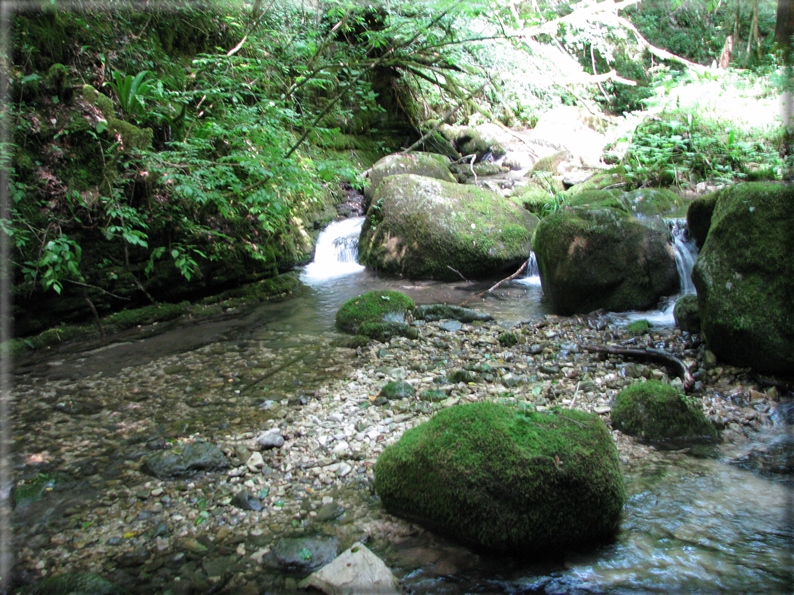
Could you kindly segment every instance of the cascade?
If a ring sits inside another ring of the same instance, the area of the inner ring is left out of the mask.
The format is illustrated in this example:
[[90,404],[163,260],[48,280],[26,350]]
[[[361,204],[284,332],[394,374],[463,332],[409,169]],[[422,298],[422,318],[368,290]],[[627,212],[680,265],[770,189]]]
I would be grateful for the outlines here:
[[301,276],[302,280],[310,284],[315,283],[321,283],[326,280],[363,271],[365,267],[357,264],[358,240],[365,217],[354,217],[331,223],[321,232],[318,238],[314,260],[306,266]]
[[695,288],[692,279],[692,273],[697,253],[697,249],[694,241],[689,234],[686,219],[673,219],[666,221],[672,237],[672,243],[675,253],[676,263],[680,281],[680,295],[695,294]]
[[516,279],[515,281],[524,285],[537,286],[541,285],[539,270],[536,254],[532,251],[530,251],[527,263],[526,271],[524,277]]

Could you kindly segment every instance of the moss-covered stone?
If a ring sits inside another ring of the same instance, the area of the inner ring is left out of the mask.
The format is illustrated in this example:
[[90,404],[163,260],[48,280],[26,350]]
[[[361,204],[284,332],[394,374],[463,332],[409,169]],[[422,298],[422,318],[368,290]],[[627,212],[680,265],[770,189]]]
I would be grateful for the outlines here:
[[420,305],[415,308],[413,315],[416,320],[437,321],[445,319],[469,323],[476,321],[491,321],[493,318],[490,314],[459,306],[444,304],[431,304],[427,305]]
[[386,384],[379,392],[379,396],[389,400],[395,400],[413,397],[415,394],[414,388],[408,383],[404,381],[394,381]]
[[508,332],[501,333],[498,338],[500,344],[504,347],[511,347],[515,345],[519,342],[518,336],[513,331],[506,331]]
[[130,328],[134,326],[169,320],[179,317],[187,311],[189,307],[189,303],[172,304],[166,303],[148,306],[141,308],[120,311],[108,316],[107,321],[123,329]]
[[506,173],[509,169],[492,162],[480,162],[475,164],[463,163],[450,165],[449,169],[459,181],[464,182],[478,177],[489,176]]
[[411,339],[417,339],[419,335],[418,329],[402,322],[390,321],[382,322],[370,321],[362,323],[358,328],[356,332],[360,335],[365,336],[378,341],[385,342],[396,336],[402,336]]
[[401,174],[410,174],[437,179],[452,183],[456,181],[449,169],[449,161],[445,156],[431,153],[411,153],[407,154],[393,154],[382,158],[373,165],[369,174],[370,183],[365,192],[367,198],[372,198],[379,185],[386,177]]
[[541,220],[534,237],[533,246],[538,262],[543,290],[556,313],[565,315],[588,312],[601,308],[613,311],[642,310],[654,307],[662,296],[675,294],[680,288],[674,253],[666,230],[652,229],[618,208],[561,209]]
[[367,345],[370,341],[370,337],[362,335],[351,335],[332,340],[331,344],[336,347],[340,347],[354,349]]
[[625,433],[649,442],[672,445],[677,445],[689,442],[709,442],[717,439],[717,431],[705,416],[699,406],[672,386],[661,382],[651,380],[634,384],[622,390],[617,396],[611,414],[613,426]]
[[470,370],[464,369],[457,369],[450,372],[447,376],[447,381],[454,384],[461,383],[472,383],[478,381],[478,375],[474,372]]
[[700,197],[694,200],[690,205],[687,212],[687,227],[698,248],[702,247],[704,243],[710,227],[713,213],[716,206],[718,193],[714,192]]
[[626,186],[627,182],[625,175],[618,167],[609,171],[597,173],[584,182],[573,186],[567,191],[572,195],[587,191],[596,190],[618,189]]
[[537,184],[532,183],[516,189],[509,198],[519,204],[528,211],[537,215],[541,214],[546,206],[554,203],[555,197],[553,193]]
[[349,300],[342,305],[336,314],[336,326],[340,331],[348,333],[355,334],[364,323],[372,323],[393,322],[404,323],[406,312],[416,306],[413,300],[403,293],[390,290],[368,292]]
[[710,349],[722,361],[739,366],[750,366],[758,371],[770,373],[794,373],[794,259],[791,254],[794,243],[794,185],[755,182],[733,186],[719,191],[708,234],[693,271],[693,280],[697,290],[702,332]]
[[124,593],[123,590],[98,574],[86,572],[74,572],[47,577],[33,585],[26,591],[31,595],[112,595]]
[[682,209],[684,202],[682,198],[674,192],[668,189],[662,188],[642,188],[633,191],[622,193],[620,197],[622,202],[630,212],[636,215],[651,216],[663,216]]
[[546,172],[554,174],[558,174],[560,165],[572,156],[568,151],[560,151],[556,153],[540,159],[533,165],[532,171],[533,173]]
[[425,278],[445,280],[460,279],[459,274],[471,279],[495,276],[508,270],[512,271],[526,261],[529,251],[532,232],[537,224],[537,218],[507,199],[479,187],[449,183],[415,175],[402,175],[387,177],[380,185],[368,211],[359,242],[359,262],[381,272],[420,279]]
[[618,525],[625,494],[616,448],[604,423],[595,415],[573,410],[558,410],[540,413],[494,403],[474,403],[445,409],[428,422],[407,431],[398,442],[386,448],[377,461],[375,472],[375,489],[388,511],[472,545],[527,554],[552,551],[569,546],[579,546],[614,533]]
[[115,117],[115,111],[111,99],[100,93],[90,85],[86,84],[83,88],[83,97],[88,103],[97,107],[103,115],[107,122],[107,132],[112,136],[118,136],[121,140],[121,149],[125,151],[136,149],[144,149],[151,146],[153,139],[153,130],[149,128],[141,128]]
[[426,389],[420,393],[419,397],[421,401],[438,402],[445,400],[449,395],[443,391],[436,389]]
[[627,325],[626,329],[630,334],[637,335],[647,334],[651,330],[651,325],[649,321],[645,319],[641,319],[633,322]]
[[683,331],[691,333],[699,333],[701,329],[701,320],[698,308],[698,299],[696,294],[689,294],[683,296],[676,301],[673,314],[677,326]]

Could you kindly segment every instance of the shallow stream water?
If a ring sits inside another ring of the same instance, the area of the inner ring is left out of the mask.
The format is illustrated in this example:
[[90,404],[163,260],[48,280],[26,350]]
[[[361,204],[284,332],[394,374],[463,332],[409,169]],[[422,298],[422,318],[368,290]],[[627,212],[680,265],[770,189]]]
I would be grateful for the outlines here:
[[[647,459],[623,466],[629,495],[617,540],[586,553],[572,552],[558,559],[528,562],[516,557],[478,553],[423,531],[400,540],[374,541],[370,546],[393,570],[411,594],[508,593],[790,593],[792,586],[792,484],[790,476],[763,476],[727,462],[757,445],[751,442],[691,451],[666,452],[651,450]],[[255,415],[267,415],[254,405],[270,395],[286,394],[301,386],[308,391],[344,372],[344,362],[325,360],[321,351],[333,335],[334,313],[345,300],[372,289],[397,289],[410,295],[417,303],[457,303],[472,298],[468,306],[489,312],[507,325],[546,314],[537,277],[523,278],[476,298],[499,280],[471,283],[411,282],[381,278],[349,262],[338,271],[334,259],[301,274],[308,289],[285,301],[268,303],[218,320],[193,324],[163,324],[160,332],[144,336],[135,329],[101,344],[87,344],[31,359],[18,369],[18,383],[36,383],[44,394],[51,383],[103,373],[93,384],[101,385],[103,377],[111,381],[122,370],[182,353],[185,371],[171,370],[184,381],[179,390],[190,394],[189,370],[217,368],[220,383],[241,382],[242,397],[230,402],[200,402],[197,416],[206,418],[198,429],[209,434],[251,425]],[[229,363],[256,351],[267,350],[288,367],[260,382],[246,396],[247,378],[256,378],[261,369],[235,371]],[[38,518],[20,513],[16,522],[36,523],[75,504],[67,499],[31,509]],[[155,421],[163,428],[183,423],[184,408],[168,406],[166,394],[149,397],[163,400],[162,418]],[[781,421],[754,437],[761,445],[786,437],[786,425]],[[109,433],[102,436],[109,452],[128,449]],[[376,498],[362,496],[360,504],[374,514],[380,509]],[[75,498],[90,500],[98,485],[75,492]],[[35,432],[39,421],[33,418],[18,422],[27,432]],[[186,400],[204,398],[201,388]],[[343,241],[336,244],[343,251],[350,247]],[[62,398],[53,390],[53,399]]]

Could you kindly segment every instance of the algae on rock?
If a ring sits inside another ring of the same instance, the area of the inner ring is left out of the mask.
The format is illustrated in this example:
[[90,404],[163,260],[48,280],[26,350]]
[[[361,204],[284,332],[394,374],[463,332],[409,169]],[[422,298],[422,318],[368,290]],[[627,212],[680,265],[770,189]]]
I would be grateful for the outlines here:
[[503,551],[516,550],[526,554],[551,551],[584,544],[612,535],[617,528],[625,494],[616,448],[605,425],[598,416],[577,410],[554,410],[542,413],[506,405],[485,402],[454,406],[442,411],[429,421],[405,432],[401,439],[384,450],[376,463],[374,488],[388,511],[468,544]]

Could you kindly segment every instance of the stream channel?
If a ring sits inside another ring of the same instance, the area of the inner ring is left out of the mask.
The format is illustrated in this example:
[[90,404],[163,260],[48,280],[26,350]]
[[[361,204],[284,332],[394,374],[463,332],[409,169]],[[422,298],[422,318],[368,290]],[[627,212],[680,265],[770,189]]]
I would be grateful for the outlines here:
[[[110,522],[91,515],[92,506],[113,508],[108,491],[139,495],[146,479],[135,468],[148,443],[196,434],[210,440],[234,433],[253,432],[272,417],[269,404],[297,405],[324,392],[322,387],[351,373],[353,350],[345,361],[329,344],[337,335],[333,328],[335,312],[344,301],[371,289],[403,290],[418,303],[461,303],[495,283],[414,282],[381,278],[355,264],[355,246],[361,218],[334,223],[320,238],[316,260],[300,273],[306,288],[295,296],[209,321],[160,324],[160,330],[134,329],[99,343],[82,343],[40,354],[20,362],[16,370],[15,474],[30,487],[37,476],[49,478],[49,488],[15,509],[14,523],[24,583],[35,579],[35,569],[56,574],[62,569],[89,568],[118,580],[108,569],[125,568],[111,548],[122,540],[143,539],[142,566],[156,544],[166,543],[168,536],[136,534],[133,526],[115,536],[97,533],[94,541],[111,544],[88,556],[89,544],[78,540],[62,546],[75,519],[110,527]],[[652,456],[623,466],[628,496],[619,533],[613,542],[585,552],[570,552],[559,558],[537,562],[473,551],[424,531],[406,532],[399,541],[373,537],[368,546],[387,563],[409,593],[791,593],[792,582],[792,483],[789,475],[762,475],[728,462],[760,445],[790,440],[792,410],[781,406],[769,417],[771,421],[741,444],[725,442],[713,447],[666,452],[648,449]],[[546,316],[539,279],[531,274],[467,304],[492,314],[503,326]],[[356,501],[363,510],[349,516],[354,524],[385,516],[376,497],[369,490]],[[661,326],[673,326],[669,305],[656,312],[609,316],[609,324],[622,325],[642,316]],[[174,592],[166,581],[145,583],[154,571],[138,575],[135,592]],[[275,593],[294,588],[294,582],[268,579],[261,591]],[[254,384],[248,381],[263,369],[279,370]],[[195,579],[189,592],[203,592],[201,580]],[[172,574],[193,571],[174,563]],[[292,492],[279,489],[275,498],[287,498]],[[691,270],[691,254],[680,263]],[[68,475],[70,479],[59,485],[54,478]],[[145,510],[129,518],[140,521]]]

